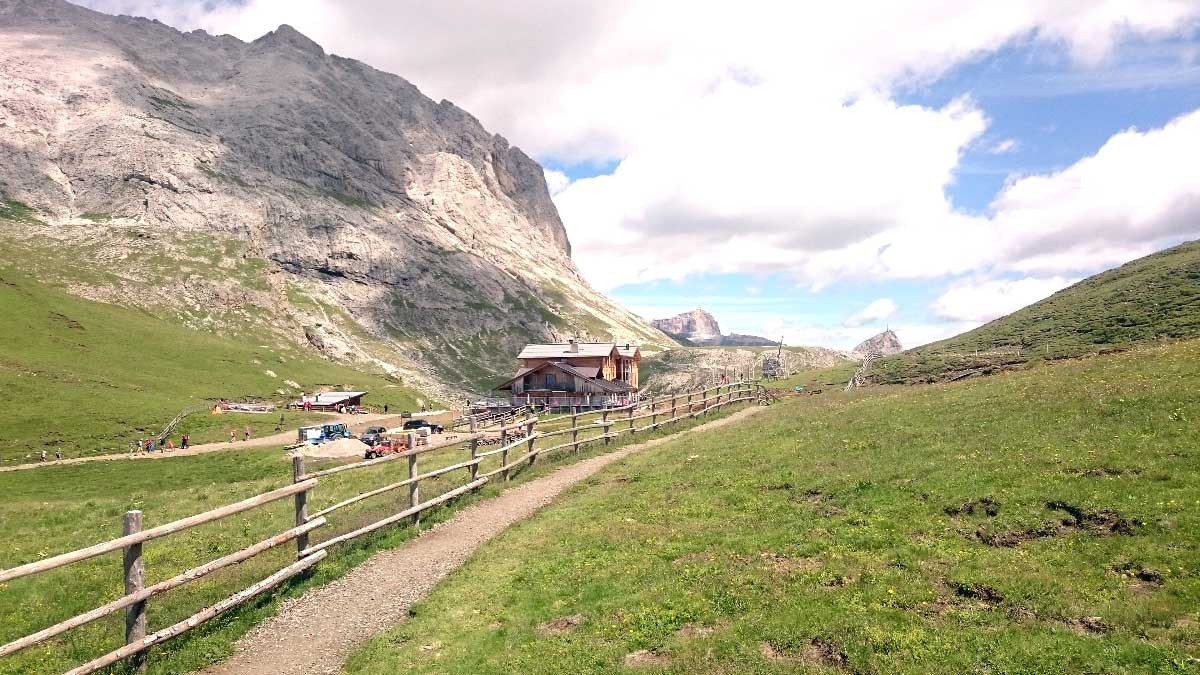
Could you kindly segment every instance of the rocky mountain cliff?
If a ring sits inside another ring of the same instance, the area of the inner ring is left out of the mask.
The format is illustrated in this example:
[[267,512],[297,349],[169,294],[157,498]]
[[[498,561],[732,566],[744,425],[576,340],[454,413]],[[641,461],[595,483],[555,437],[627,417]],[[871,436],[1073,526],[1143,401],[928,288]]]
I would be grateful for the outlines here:
[[86,297],[141,307],[184,325],[306,343],[336,360],[370,364],[448,394],[477,389],[514,368],[514,356],[525,341],[575,337],[666,345],[667,337],[589,287],[571,262],[569,242],[537,163],[448,101],[434,102],[402,78],[326,52],[288,25],[247,44],[233,37],[181,32],[152,20],[104,15],[57,0],[0,0],[0,247],[40,277]]
[[902,352],[904,349],[898,337],[894,331],[888,329],[856,345],[851,353],[858,358],[862,358],[873,352],[883,356],[886,356]]
[[770,346],[778,343],[757,336],[736,334],[722,335],[718,322],[711,314],[700,308],[665,319],[655,319],[650,321],[652,326],[669,335],[685,346]]
[[682,313],[670,318],[650,320],[652,326],[674,337],[694,343],[699,343],[721,337],[720,328],[716,320],[712,315],[700,308]]

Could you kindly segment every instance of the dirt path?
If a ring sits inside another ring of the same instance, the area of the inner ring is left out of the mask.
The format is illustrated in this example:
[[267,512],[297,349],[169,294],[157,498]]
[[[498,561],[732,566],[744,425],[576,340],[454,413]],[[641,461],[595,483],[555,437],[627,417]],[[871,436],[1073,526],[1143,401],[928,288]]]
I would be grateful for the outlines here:
[[[295,442],[297,437],[297,429],[293,429],[266,436],[252,438],[247,441],[206,443],[194,445],[185,450],[177,449],[164,452],[130,454],[126,453],[89,456],[42,463],[30,463],[4,467],[0,467],[1,472],[101,461],[139,460],[158,459],[196,455],[221,451],[289,445]],[[330,413],[328,423],[345,422],[354,433],[359,433],[369,426],[399,426],[409,419],[400,415],[364,414],[345,415]],[[434,417],[444,413],[439,411],[420,415]]]
[[559,495],[563,490],[635,452],[667,443],[687,434],[714,429],[743,419],[763,409],[754,406],[717,420],[672,435],[623,448],[562,467],[551,474],[505,491],[499,496],[472,505],[397,548],[380,552],[335,582],[314,589],[282,605],[278,614],[254,628],[238,642],[233,657],[203,672],[208,675],[255,675],[337,673],[352,650],[370,637],[406,619],[409,608],[432,590],[436,583],[465,562],[475,549],[517,521],[529,516]]

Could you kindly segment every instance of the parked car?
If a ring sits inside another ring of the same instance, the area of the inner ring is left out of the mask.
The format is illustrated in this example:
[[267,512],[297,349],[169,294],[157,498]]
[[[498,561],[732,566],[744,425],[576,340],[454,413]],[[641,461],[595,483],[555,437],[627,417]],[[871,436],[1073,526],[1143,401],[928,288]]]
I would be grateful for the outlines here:
[[405,430],[413,431],[423,428],[429,428],[431,433],[444,433],[444,428],[442,425],[436,424],[424,419],[412,419],[404,423],[403,428]]
[[360,435],[359,440],[369,446],[373,446],[377,444],[383,439],[382,435],[386,432],[386,428],[381,426],[374,426],[368,428]]

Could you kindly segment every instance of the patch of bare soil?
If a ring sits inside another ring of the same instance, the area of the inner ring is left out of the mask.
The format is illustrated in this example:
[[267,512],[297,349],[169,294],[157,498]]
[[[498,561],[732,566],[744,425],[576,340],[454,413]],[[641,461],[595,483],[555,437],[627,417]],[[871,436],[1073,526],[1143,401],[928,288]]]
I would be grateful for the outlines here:
[[947,515],[954,516],[984,514],[990,517],[995,517],[1000,512],[1000,503],[989,497],[984,497],[966,502],[959,506],[955,507],[948,507],[943,510]]
[[794,557],[772,552],[764,552],[760,554],[761,560],[774,572],[786,575],[792,575],[818,568],[821,564],[818,559],[807,557]]
[[675,632],[678,637],[690,639],[709,636],[727,627],[728,623],[726,620],[721,620],[715,624],[709,625],[686,623]]
[[949,582],[954,589],[956,594],[960,597],[978,600],[989,605],[1000,604],[1004,599],[1003,595],[995,589],[989,586],[981,584],[969,584],[958,582]]
[[1098,478],[1109,477],[1132,476],[1140,475],[1143,470],[1136,468],[1127,468],[1106,466],[1075,471],[1075,475],[1082,477],[1094,477]]
[[1063,501],[1056,500],[1045,503],[1046,508],[1064,512],[1068,515],[1057,524],[1052,523],[1025,530],[1008,532],[993,533],[980,529],[976,531],[975,538],[988,545],[1002,547],[1014,547],[1025,541],[1081,531],[1099,536],[1114,535],[1133,535],[1141,523],[1135,519],[1126,518],[1117,512],[1109,510],[1091,510],[1082,508]]
[[668,654],[663,654],[644,649],[627,654],[624,658],[624,666],[634,668],[656,666],[665,666],[670,664],[672,657]]
[[538,627],[538,632],[544,635],[560,635],[571,631],[584,622],[584,617],[580,614],[576,614],[558,618],[542,624]]
[[761,643],[759,647],[760,654],[769,662],[802,662],[811,665],[839,668],[845,668],[848,662],[847,656],[835,642],[819,638],[811,640],[799,653],[791,653],[779,649],[768,642]]
[[1084,634],[1100,634],[1108,632],[1110,628],[1102,617],[1084,617],[1068,622],[1068,625],[1077,632]]

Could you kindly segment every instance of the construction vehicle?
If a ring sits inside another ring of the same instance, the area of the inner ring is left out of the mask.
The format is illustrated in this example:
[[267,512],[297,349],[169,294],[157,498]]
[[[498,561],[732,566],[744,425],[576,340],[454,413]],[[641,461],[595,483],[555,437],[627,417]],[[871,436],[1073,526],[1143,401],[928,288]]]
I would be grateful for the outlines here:
[[408,446],[406,440],[392,439],[382,439],[374,445],[368,448],[365,453],[365,459],[371,459],[408,450]]
[[318,426],[301,427],[298,431],[298,441],[302,443],[319,444],[324,442],[353,437],[345,423],[332,423]]

